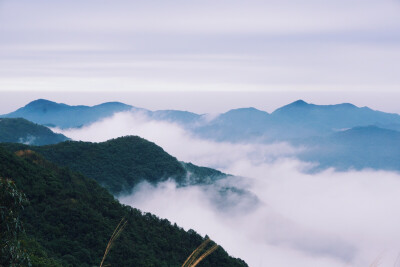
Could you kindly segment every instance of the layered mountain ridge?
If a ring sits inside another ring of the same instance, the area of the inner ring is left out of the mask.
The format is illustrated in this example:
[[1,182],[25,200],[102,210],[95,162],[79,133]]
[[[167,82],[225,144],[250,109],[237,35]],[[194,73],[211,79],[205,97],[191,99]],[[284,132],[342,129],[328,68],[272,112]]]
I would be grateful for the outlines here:
[[118,102],[109,102],[94,106],[71,106],[42,99],[38,99],[13,112],[0,116],[10,118],[21,117],[33,122],[49,126],[62,128],[81,127],[111,116],[118,112],[139,112],[151,119],[171,122],[179,124],[193,133],[205,138],[221,141],[245,141],[250,138],[256,138],[262,141],[288,140],[294,138],[303,138],[321,135],[326,135],[344,129],[362,126],[376,125],[382,128],[395,129],[400,129],[400,115],[376,111],[366,107],[358,107],[349,103],[330,105],[317,105],[308,103],[302,100],[298,100],[282,107],[270,113],[253,108],[244,108],[234,109],[219,115],[211,120],[207,119],[207,114],[198,114],[186,111],[174,110],[164,110],[152,111],[135,107]]
[[[92,107],[82,106],[70,106],[63,104],[59,104],[46,100],[36,100],[14,112],[1,116],[4,117],[23,116],[37,123],[56,126],[61,128],[86,126],[94,122],[109,117],[118,112],[129,112],[133,114],[139,114],[149,121],[162,121],[177,124],[192,135],[198,138],[220,142],[239,143],[256,143],[267,144],[279,142],[287,142],[295,146],[307,148],[296,156],[303,160],[317,163],[320,168],[356,169],[371,168],[400,171],[400,156],[396,151],[400,150],[396,137],[400,127],[400,115],[373,110],[367,107],[358,107],[350,103],[346,103],[331,105],[318,105],[299,100],[284,106],[270,113],[250,107],[234,109],[210,118],[209,114],[196,114],[188,111],[170,110],[164,110],[152,111],[115,102],[106,103]],[[392,156],[383,163],[379,163],[388,155]],[[385,129],[395,131],[389,133],[383,134]],[[376,134],[373,133],[370,127],[374,127]],[[357,161],[356,158],[366,158]],[[358,156],[354,156],[355,151]]]

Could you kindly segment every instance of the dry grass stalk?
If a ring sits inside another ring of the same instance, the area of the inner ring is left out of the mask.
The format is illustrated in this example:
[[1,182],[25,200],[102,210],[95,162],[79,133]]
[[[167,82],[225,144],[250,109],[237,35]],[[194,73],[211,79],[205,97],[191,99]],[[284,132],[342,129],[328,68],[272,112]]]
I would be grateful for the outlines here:
[[183,264],[182,267],[194,267],[197,265],[205,258],[215,251],[219,246],[216,244],[215,244],[210,248],[204,252],[204,253],[199,256],[200,252],[201,253],[211,240],[208,237],[199,247],[195,249],[192,253],[186,260]]
[[[203,253],[199,255],[211,241],[212,240],[208,238],[197,248],[196,248],[186,260],[183,264],[182,267],[194,267],[198,265],[199,263],[216,250],[219,246],[220,245],[215,244],[213,245]],[[127,224],[127,220],[123,217],[115,229],[108,243],[103,256],[102,260],[100,264],[100,267],[105,267],[104,262],[115,241],[120,235],[126,226]]]
[[214,245],[199,257],[196,262],[189,266],[193,267],[197,266],[201,261],[215,251],[219,246],[216,244],[214,244]]
[[106,257],[111,249],[115,241],[123,231],[127,224],[127,220],[124,218],[123,217],[115,229],[108,243],[104,254],[101,262],[100,267],[101,267],[105,266],[103,265]]
[[186,260],[183,264],[182,267],[191,266],[191,265],[195,259],[196,259],[198,254],[202,251],[211,240],[208,238],[197,248],[196,248]]

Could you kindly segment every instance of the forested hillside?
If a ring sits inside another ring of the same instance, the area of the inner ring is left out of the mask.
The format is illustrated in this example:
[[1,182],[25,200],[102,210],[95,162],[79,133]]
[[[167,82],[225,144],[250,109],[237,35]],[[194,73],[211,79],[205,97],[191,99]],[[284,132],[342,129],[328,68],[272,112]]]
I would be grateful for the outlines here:
[[28,149],[36,151],[41,154],[48,160],[62,166],[67,166],[73,170],[81,173],[88,177],[93,178],[115,195],[129,192],[136,185],[143,180],[153,183],[164,181],[170,178],[175,180],[180,185],[204,183],[209,183],[216,179],[226,177],[226,175],[216,170],[197,166],[180,162],[174,157],[165,152],[163,149],[155,144],[137,136],[128,136],[107,141],[102,143],[76,142],[70,141],[48,146],[37,147],[14,144],[2,144],[12,151],[24,149]]
[[[25,194],[29,202],[22,213],[22,219],[26,232],[26,237],[21,242],[30,256],[34,266],[98,266],[100,262],[108,240],[119,221],[124,217],[128,220],[128,225],[112,249],[106,261],[111,266],[180,266],[186,258],[204,239],[195,232],[191,230],[187,232],[166,220],[160,219],[153,215],[122,205],[109,193],[95,181],[73,172],[69,168],[58,167],[42,158],[39,154],[30,150],[19,151],[13,154],[0,147],[0,177],[15,180],[16,187]],[[231,258],[223,249],[219,249],[200,264],[204,266],[247,266],[243,261]]]
[[4,142],[23,143],[33,145],[41,145],[54,144],[68,140],[68,138],[61,134],[57,134],[53,132],[48,128],[44,126],[36,124],[21,118],[0,118],[0,142]]

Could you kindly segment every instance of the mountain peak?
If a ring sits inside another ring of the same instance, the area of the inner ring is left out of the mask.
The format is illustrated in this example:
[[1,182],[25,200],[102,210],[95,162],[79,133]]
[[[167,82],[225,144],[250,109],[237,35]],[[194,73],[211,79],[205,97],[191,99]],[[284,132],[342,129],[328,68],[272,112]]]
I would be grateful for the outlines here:
[[267,113],[267,112],[259,110],[253,107],[248,107],[244,108],[239,108],[230,110],[224,114],[233,113]]
[[38,105],[51,104],[58,104],[54,102],[49,100],[43,99],[39,99],[32,101],[25,106],[34,106]]
[[300,100],[295,101],[288,105],[293,106],[304,106],[309,104],[303,100],[299,99]]
[[329,105],[323,106],[321,107],[330,108],[338,109],[351,110],[358,109],[358,107],[353,104],[349,103],[340,103],[342,104]]
[[109,102],[94,106],[76,105],[69,105],[62,103],[58,103],[44,99],[38,99],[29,103],[25,106],[13,112],[3,115],[3,117],[16,118],[24,118],[28,120],[39,124],[55,126],[63,128],[80,127],[80,126],[94,122],[102,118],[108,117],[117,112],[126,111],[131,109],[134,107],[118,102]]
[[34,109],[41,108],[55,108],[63,106],[68,106],[65,104],[60,104],[49,100],[43,99],[37,99],[27,104],[24,108],[30,108]]
[[132,107],[132,106],[119,102],[115,101],[113,102],[107,102],[100,104],[99,104],[93,107],[101,107],[99,106],[106,107],[104,106],[113,107]]
[[224,113],[219,116],[220,119],[226,119],[247,120],[252,119],[250,120],[259,119],[265,119],[265,117],[269,115],[267,112],[259,110],[255,108],[251,107],[247,108],[241,108],[229,110],[228,112]]
[[295,101],[276,110],[272,113],[279,113],[286,112],[294,110],[297,110],[299,108],[303,108],[308,107],[313,105],[306,102],[305,101],[300,99],[300,100]]

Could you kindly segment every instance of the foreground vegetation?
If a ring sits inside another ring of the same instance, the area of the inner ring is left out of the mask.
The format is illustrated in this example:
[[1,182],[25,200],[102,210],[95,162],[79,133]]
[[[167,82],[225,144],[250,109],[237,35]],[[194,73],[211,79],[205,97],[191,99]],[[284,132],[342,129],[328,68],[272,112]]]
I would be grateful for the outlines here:
[[[30,150],[20,151],[14,155],[0,147],[0,177],[8,178],[13,180],[17,189],[26,195],[29,202],[21,212],[20,218],[24,225],[25,234],[17,236],[23,249],[28,255],[33,266],[98,266],[103,256],[105,246],[111,234],[121,218],[126,218],[128,223],[112,250],[107,256],[106,263],[112,266],[180,266],[196,247],[205,240],[193,230],[186,231],[176,225],[172,225],[169,221],[121,204],[105,189],[92,179],[87,178],[64,167],[59,167],[47,161],[40,155]],[[231,257],[221,247],[198,266],[248,266],[242,261]],[[1,233],[7,232],[2,228]]]

